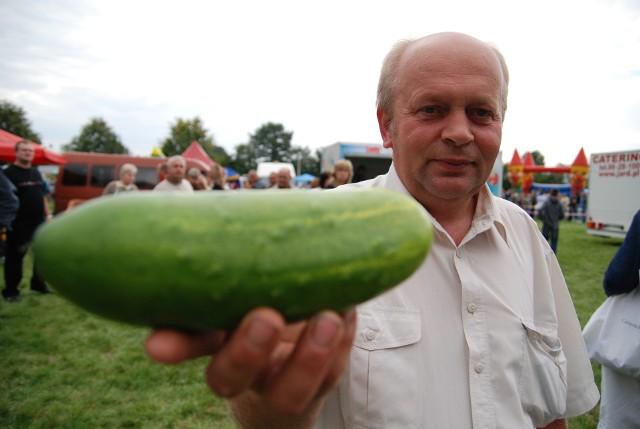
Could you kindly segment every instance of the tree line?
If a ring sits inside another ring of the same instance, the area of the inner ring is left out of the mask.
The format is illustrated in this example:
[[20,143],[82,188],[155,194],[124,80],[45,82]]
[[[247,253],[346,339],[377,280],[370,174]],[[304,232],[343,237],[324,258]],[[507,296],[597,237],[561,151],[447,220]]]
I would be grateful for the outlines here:
[[[177,118],[169,126],[169,135],[161,141],[160,149],[167,156],[182,154],[193,141],[198,141],[208,155],[219,164],[230,167],[242,174],[256,168],[259,162],[291,162],[299,172],[309,173],[318,176],[320,172],[320,150],[313,151],[307,147],[295,146],[291,144],[293,132],[288,130],[280,123],[267,122],[258,127],[253,133],[249,133],[247,141],[236,146],[234,154],[228,154],[223,147],[217,145],[213,136],[205,127],[203,121],[197,116],[191,119]],[[74,151],[119,154],[129,154],[130,152],[113,129],[103,118],[95,117],[90,119],[70,142],[62,146],[62,152]],[[33,128],[23,108],[5,100],[0,100],[0,128],[40,144],[41,137]]]

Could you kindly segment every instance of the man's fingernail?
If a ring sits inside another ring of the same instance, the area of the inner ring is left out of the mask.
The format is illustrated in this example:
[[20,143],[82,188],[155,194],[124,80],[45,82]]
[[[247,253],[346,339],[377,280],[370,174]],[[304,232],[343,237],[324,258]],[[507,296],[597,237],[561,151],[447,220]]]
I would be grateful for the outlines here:
[[269,324],[257,318],[256,318],[251,321],[248,331],[247,338],[250,344],[256,347],[263,347],[268,344],[276,333],[276,329]]
[[338,322],[330,318],[321,316],[313,325],[312,330],[312,339],[317,346],[324,348],[328,347],[332,344],[337,332],[338,332],[339,328]]

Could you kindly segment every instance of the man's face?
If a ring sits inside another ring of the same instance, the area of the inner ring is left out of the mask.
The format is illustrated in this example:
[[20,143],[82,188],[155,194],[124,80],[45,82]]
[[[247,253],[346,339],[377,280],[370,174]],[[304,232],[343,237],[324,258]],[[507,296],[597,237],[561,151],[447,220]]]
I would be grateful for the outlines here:
[[185,165],[179,161],[175,161],[168,166],[168,180],[174,183],[180,183],[185,176]]
[[20,143],[16,149],[16,161],[21,164],[30,164],[33,160],[35,154],[35,150],[32,143]]
[[290,174],[286,171],[280,171],[282,172],[278,172],[277,178],[277,182],[278,188],[289,188],[290,186],[290,182],[291,178]]
[[398,72],[398,81],[393,102],[393,119],[389,123],[389,116],[378,110],[378,115],[384,146],[393,149],[393,161],[398,174],[411,194],[425,206],[438,202],[468,199],[477,193],[487,180],[499,151],[502,128],[501,93],[501,71],[498,59],[489,48],[463,40],[452,43],[444,43],[441,39],[440,43],[418,42],[410,46],[404,54]]

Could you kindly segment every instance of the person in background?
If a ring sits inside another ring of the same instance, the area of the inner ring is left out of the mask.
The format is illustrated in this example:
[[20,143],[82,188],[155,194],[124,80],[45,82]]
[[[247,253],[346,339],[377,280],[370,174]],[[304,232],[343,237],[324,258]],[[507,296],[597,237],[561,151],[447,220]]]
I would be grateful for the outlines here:
[[392,150],[393,161],[388,173],[371,180],[343,186],[332,192],[348,192],[352,189],[380,187],[415,198],[435,227],[431,252],[414,274],[401,284],[370,301],[342,313],[322,311],[305,322],[287,326],[281,314],[270,308],[259,308],[249,313],[232,333],[217,331],[192,335],[171,330],[157,330],[147,339],[146,352],[159,362],[174,363],[206,355],[211,356],[206,379],[212,391],[228,399],[232,413],[241,427],[338,429],[353,428],[378,428],[463,429],[566,428],[565,418],[584,413],[596,405],[599,397],[577,316],[557,260],[529,215],[516,205],[492,195],[486,183],[500,149],[507,99],[509,75],[504,59],[495,47],[461,33],[441,33],[397,43],[384,60],[378,88],[377,117],[384,147]]
[[568,216],[568,220],[571,221],[578,218],[579,196],[573,195],[572,195],[570,199],[570,200],[568,208],[569,215]]
[[[4,170],[5,176],[10,180],[17,190],[17,196],[19,200],[19,207],[15,217],[7,233],[4,270],[5,287],[2,292],[3,297],[10,302],[16,302],[20,300],[19,285],[23,276],[23,260],[29,248],[35,230],[51,216],[49,210],[43,177],[32,163],[35,154],[35,150],[32,143],[26,140],[16,142],[15,149],[16,161]],[[30,290],[43,294],[51,293],[48,288],[37,272],[37,261],[33,263],[33,272],[30,282]]]
[[226,170],[221,165],[215,164],[211,166],[209,174],[212,183],[211,190],[226,190],[226,179],[225,181],[226,174]]
[[249,189],[264,189],[266,188],[265,184],[260,181],[257,172],[253,169],[248,172],[247,177],[247,182],[245,183],[245,187]]
[[170,191],[193,192],[193,188],[189,181],[185,179],[186,163],[185,158],[179,155],[176,155],[169,158],[167,162],[167,174],[166,178],[156,185],[153,190],[156,191]]
[[336,187],[346,184],[351,183],[354,175],[353,166],[350,160],[345,159],[341,159],[336,162],[334,166],[334,181],[333,185]]
[[9,228],[13,221],[19,207],[19,200],[16,194],[17,190],[13,183],[5,176],[3,169],[0,168],[0,229]]
[[320,176],[319,187],[322,189],[330,189],[335,188],[334,181],[334,177],[332,172],[330,171],[323,171]]
[[4,261],[6,232],[8,228],[10,228],[19,207],[19,201],[16,194],[17,190],[13,184],[5,175],[2,169],[0,167],[0,233],[2,237],[0,241],[0,256]]
[[554,253],[557,253],[557,249],[559,234],[559,223],[564,217],[564,208],[559,199],[559,193],[557,189],[552,189],[548,197],[544,202],[540,210],[539,215],[540,220],[543,222],[542,235],[549,243]]
[[[621,373],[603,365],[602,368],[600,414],[598,429],[615,429],[619,428],[632,429],[640,429],[640,380]],[[609,296],[628,293],[639,287],[640,279],[640,209],[635,215],[623,242],[616,254],[609,264],[605,272],[603,286],[605,294]]]
[[120,180],[114,180],[107,184],[103,192],[103,195],[111,195],[126,192],[137,191],[139,190],[135,182],[137,172],[137,168],[134,164],[126,163],[121,166],[119,173]]
[[210,190],[210,186],[208,180],[198,168],[194,167],[188,170],[187,175],[187,179],[190,183],[195,191],[202,190]]
[[277,172],[276,179],[276,184],[268,189],[292,189],[292,179],[290,170],[287,168],[282,168]]
[[159,163],[156,168],[158,180],[158,183],[166,179],[166,178],[168,174],[168,167],[167,163]]

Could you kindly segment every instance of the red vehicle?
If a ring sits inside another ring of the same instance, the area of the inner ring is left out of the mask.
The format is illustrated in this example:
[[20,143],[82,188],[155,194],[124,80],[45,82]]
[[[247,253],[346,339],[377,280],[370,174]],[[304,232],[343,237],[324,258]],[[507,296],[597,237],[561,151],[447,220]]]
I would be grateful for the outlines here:
[[[151,157],[141,157],[125,155],[107,154],[80,152],[68,152],[63,154],[68,163],[60,166],[55,186],[55,209],[56,213],[66,210],[69,205],[73,206],[89,199],[101,196],[104,188],[108,183],[118,178],[118,173],[121,166],[126,163],[131,163],[137,167],[136,184],[140,190],[151,190],[159,182],[158,169],[159,164],[165,163],[166,159]],[[208,174],[209,168],[203,161],[187,158],[187,169],[195,167]]]

